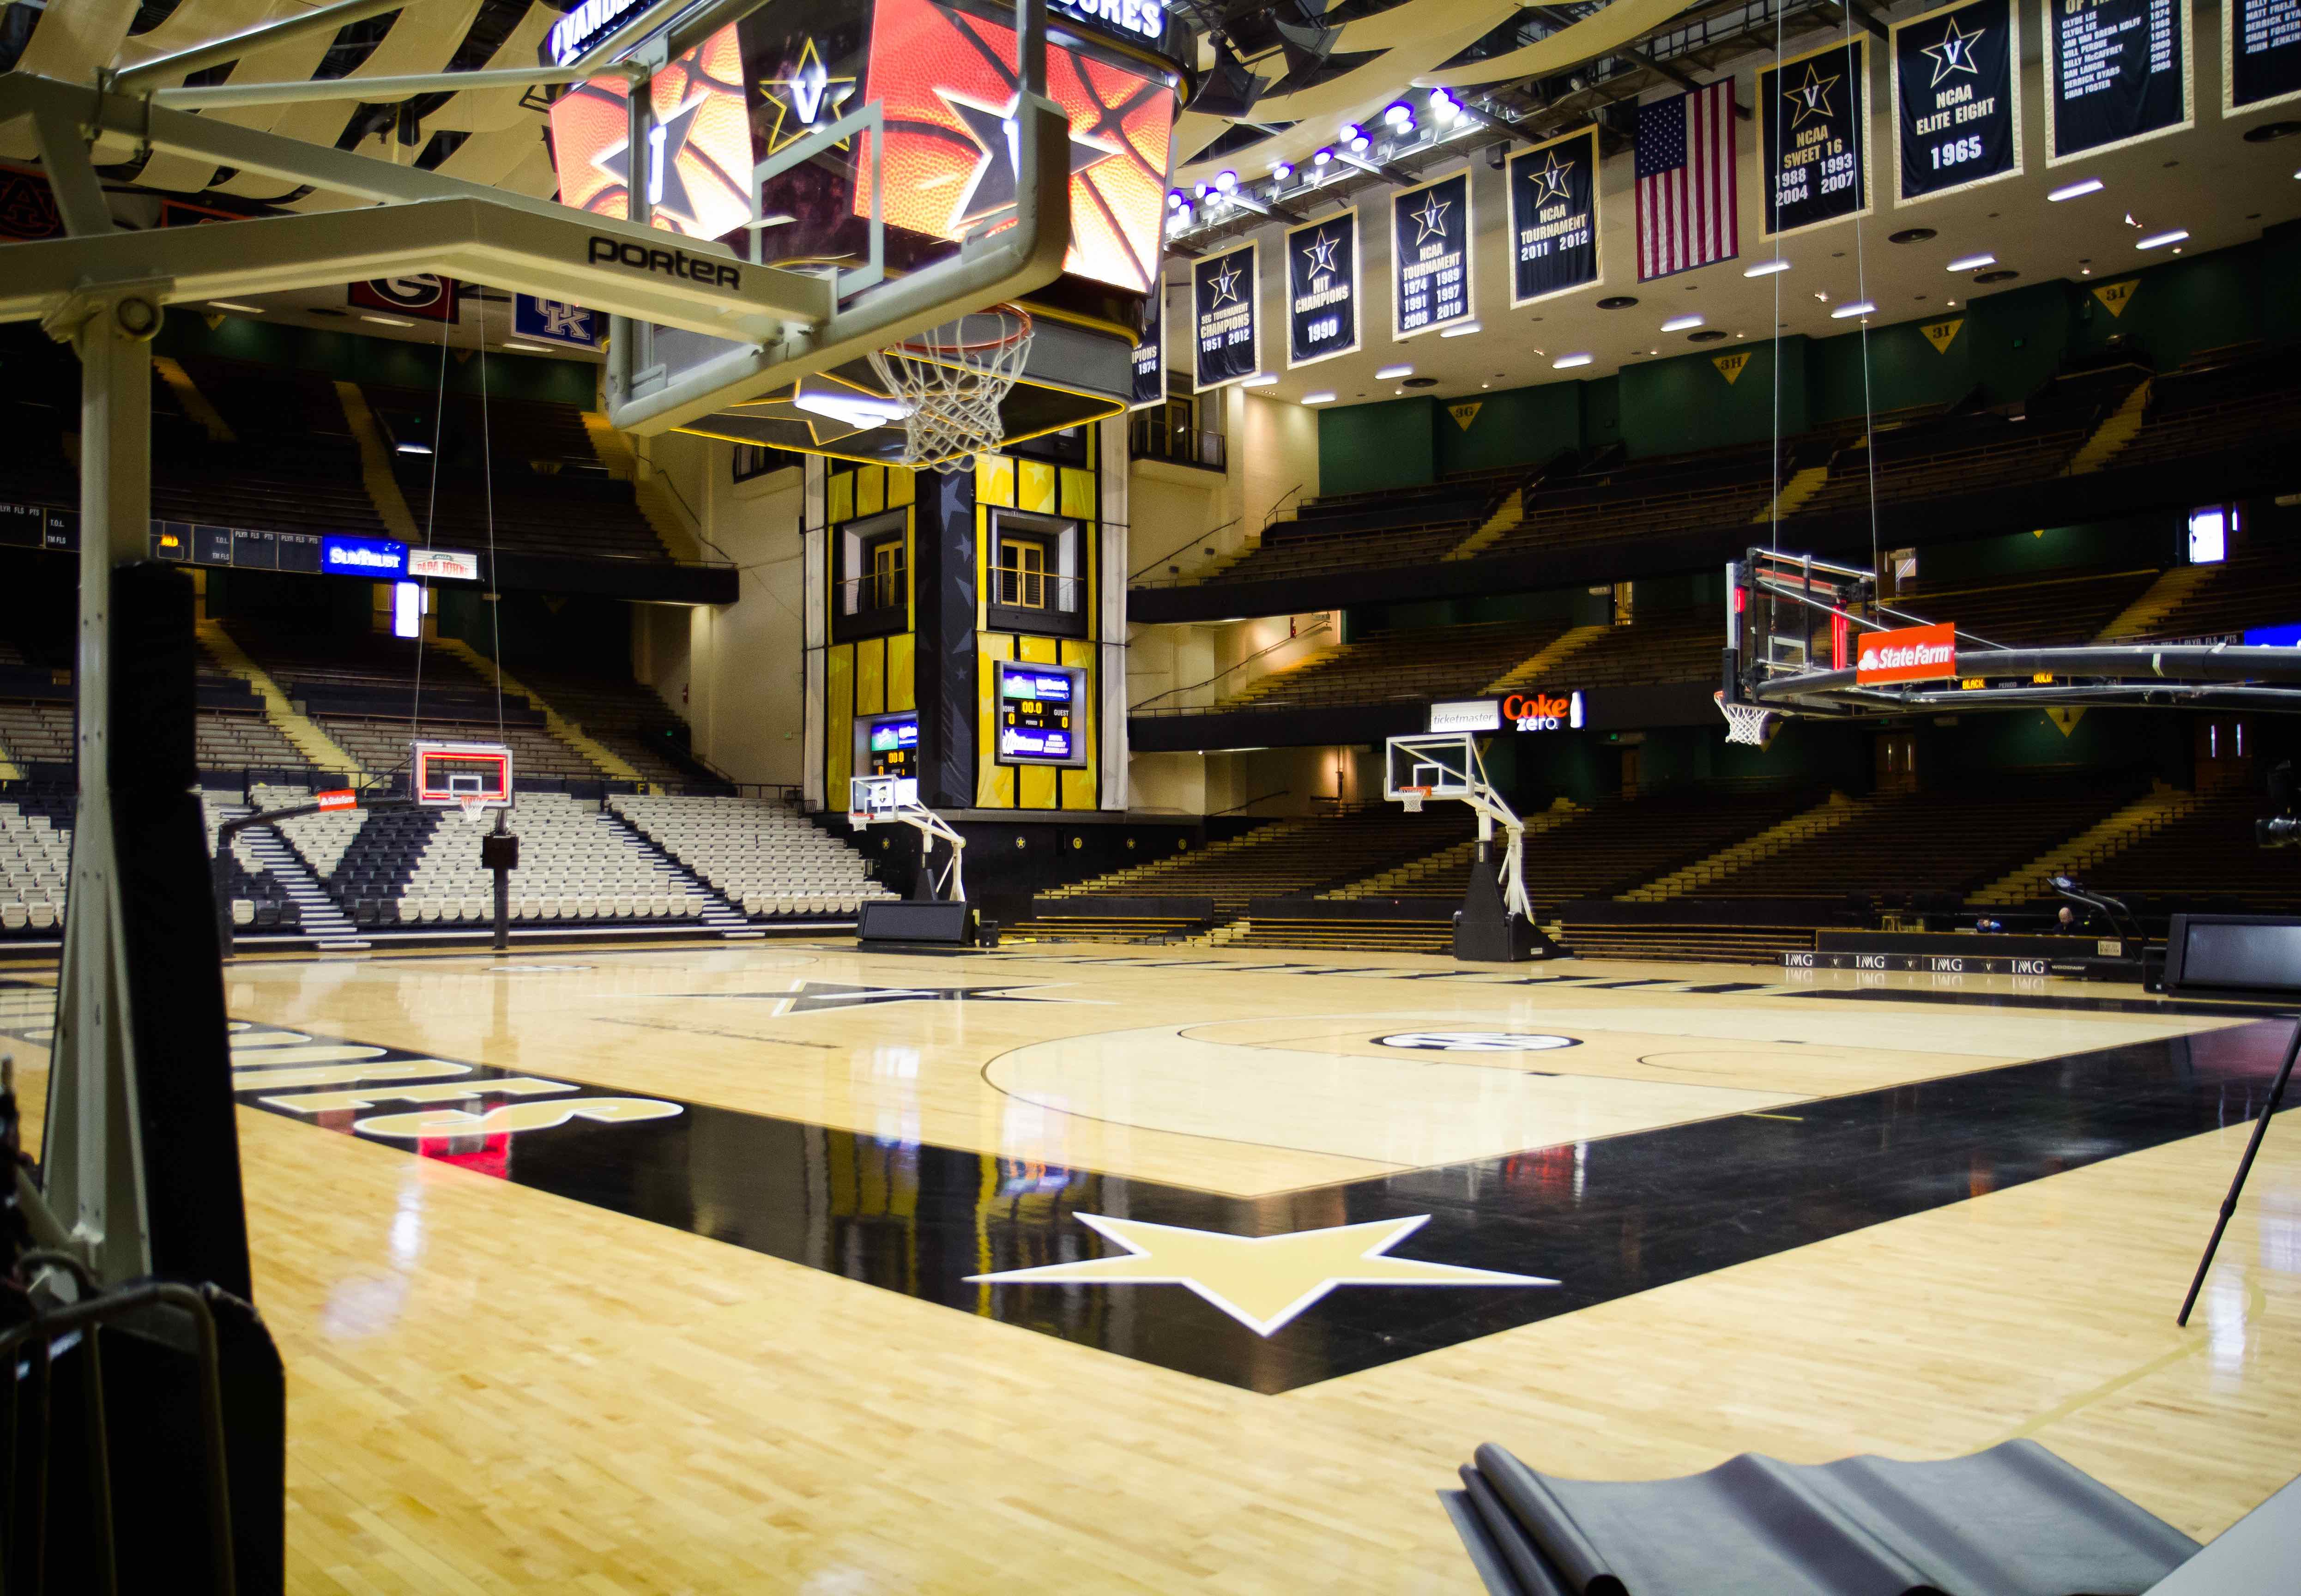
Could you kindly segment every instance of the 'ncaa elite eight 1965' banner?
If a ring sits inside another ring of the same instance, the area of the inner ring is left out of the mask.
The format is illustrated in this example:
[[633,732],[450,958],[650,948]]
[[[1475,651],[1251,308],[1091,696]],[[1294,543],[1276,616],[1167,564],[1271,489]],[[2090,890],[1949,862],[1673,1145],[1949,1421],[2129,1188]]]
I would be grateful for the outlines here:
[[1898,199],[1904,203],[1937,196],[2021,172],[2019,88],[2014,64],[2020,57],[2018,13],[2012,0],[1968,0],[1895,25],[1892,29],[1893,79],[1898,162]]
[[2047,0],[2046,69],[2048,166],[2192,126],[2188,0]]
[[1597,131],[1594,126],[1519,153],[1509,161],[1510,228],[1513,308],[1601,281],[1597,219]]
[[1287,230],[1282,246],[1286,263],[1289,367],[1297,367],[1355,351],[1360,347],[1358,212],[1346,210],[1325,220]]
[[1400,339],[1472,319],[1474,312],[1468,240],[1471,237],[1469,173],[1465,170],[1392,196],[1393,337]]
[[1790,59],[1760,72],[1757,95],[1761,107],[1761,168],[1766,174],[1764,223],[1766,235],[1778,237],[1829,221],[1868,213],[1870,210],[1866,89],[1868,76],[1867,34]]
[[1240,248],[1195,262],[1192,275],[1192,331],[1195,347],[1195,387],[1200,392],[1243,380],[1259,372],[1258,247],[1253,241]]

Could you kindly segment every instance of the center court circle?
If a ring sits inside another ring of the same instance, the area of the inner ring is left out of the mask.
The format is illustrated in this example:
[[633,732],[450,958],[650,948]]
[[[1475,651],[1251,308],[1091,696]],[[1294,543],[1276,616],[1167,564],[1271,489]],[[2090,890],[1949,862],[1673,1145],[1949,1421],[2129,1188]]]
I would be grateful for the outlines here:
[[1381,1046],[1401,1049],[1455,1052],[1504,1053],[1557,1049],[1579,1045],[1581,1040],[1560,1035],[1516,1032],[1433,1031],[1394,1033],[1373,1039]]

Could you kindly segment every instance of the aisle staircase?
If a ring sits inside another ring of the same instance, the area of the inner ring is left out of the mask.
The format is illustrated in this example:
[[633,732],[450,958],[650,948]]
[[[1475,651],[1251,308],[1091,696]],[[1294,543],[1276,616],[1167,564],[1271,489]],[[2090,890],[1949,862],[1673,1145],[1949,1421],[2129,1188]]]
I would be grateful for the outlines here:
[[703,928],[729,940],[759,940],[766,934],[710,884],[665,848],[612,808],[602,808],[598,818],[601,825],[626,845],[665,871],[685,894],[700,898],[705,906],[699,918]]
[[1524,487],[1511,489],[1484,524],[1442,557],[1445,561],[1458,561],[1474,558],[1521,524],[1526,516]]
[[356,762],[314,722],[296,710],[275,681],[250,659],[218,622],[203,618],[195,623],[198,640],[222,670],[245,681],[263,703],[266,721],[315,767],[353,778],[360,773]]
[[2140,430],[2145,421],[2145,411],[2153,389],[2153,380],[2146,380],[2129,394],[2115,412],[2106,417],[2072,456],[2063,474],[2069,475],[2088,474],[2104,468]]
[[2218,573],[2222,566],[2182,564],[2163,572],[2150,586],[2104,627],[2095,641],[2104,642],[2145,637]]
[[2011,905],[2041,900],[2048,896],[2047,880],[2055,874],[2075,874],[2126,849],[2142,839],[2190,815],[2199,805],[2197,795],[2159,785],[2151,792],[2117,810],[2092,826],[1997,880],[1986,884],[1968,895],[1966,903],[1976,906]]
[[612,478],[632,485],[635,505],[667,552],[682,561],[699,561],[706,556],[699,531],[650,462],[641,460],[624,435],[615,430],[603,414],[588,411],[581,413],[582,422],[595,454]]
[[1800,842],[1847,823],[1870,807],[1875,800],[1852,798],[1834,791],[1823,804],[1793,815],[1753,835],[1619,896],[1619,902],[1659,902],[1695,894],[1700,888],[1757,860],[1768,857]]
[[[1204,859],[1223,857],[1253,845],[1268,842],[1297,832],[1309,823],[1306,819],[1276,820],[1192,852],[1173,854],[1079,882],[1057,887],[1037,895],[1041,900],[1122,895],[1148,873],[1182,858]],[[1159,896],[1154,887],[1148,895]]]
[[[311,937],[322,950],[357,950],[370,947],[301,858],[271,825],[258,825],[238,834],[248,852],[267,873],[280,881],[288,897],[296,905],[303,934]],[[246,805],[225,806],[217,812],[225,820],[239,819],[255,812]]]
[[506,672],[498,675],[496,662],[479,653],[462,639],[442,636],[435,640],[438,648],[459,660],[484,681],[498,681],[503,695],[524,697],[544,714],[547,732],[573,748],[603,774],[612,779],[643,781],[640,772],[621,756],[590,737],[579,725],[565,719],[542,698]]
[[360,456],[363,485],[388,531],[412,547],[427,541],[423,530],[418,527],[391,468],[392,456],[361,390],[353,383],[338,380],[333,385]]
[[1777,496],[1751,518],[1753,524],[1765,523],[1794,514],[1822,488],[1828,479],[1828,468],[1826,464],[1797,470],[1782,487]]
[[1505,694],[1521,687],[1537,684],[1573,654],[1612,631],[1609,624],[1594,624],[1571,628],[1492,682],[1484,690],[1488,694]]

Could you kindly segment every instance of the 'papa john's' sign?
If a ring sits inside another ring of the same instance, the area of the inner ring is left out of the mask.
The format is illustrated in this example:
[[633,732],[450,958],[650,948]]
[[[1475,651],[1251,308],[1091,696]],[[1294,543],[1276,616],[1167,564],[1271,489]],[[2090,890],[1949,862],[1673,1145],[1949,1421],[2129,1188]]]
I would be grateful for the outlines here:
[[1932,625],[1873,632],[1862,638],[1856,664],[1856,682],[1864,685],[1954,677],[1956,673],[1954,629],[1953,623],[1944,623]]

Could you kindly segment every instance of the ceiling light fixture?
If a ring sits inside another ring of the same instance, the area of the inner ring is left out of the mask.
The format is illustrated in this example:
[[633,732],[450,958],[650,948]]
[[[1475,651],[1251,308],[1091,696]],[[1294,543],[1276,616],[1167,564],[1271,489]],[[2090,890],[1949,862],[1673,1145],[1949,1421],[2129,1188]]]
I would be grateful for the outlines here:
[[414,322],[406,319],[370,313],[363,313],[360,319],[365,322],[383,325],[405,328],[413,326]]
[[1304,395],[1300,402],[1305,405],[1314,405],[1334,402],[1337,395],[1332,390],[1321,390]]
[[1441,333],[1442,338],[1450,338],[1478,333],[1482,330],[1482,324],[1475,320],[1468,322],[1443,330]]
[[2106,186],[2099,178],[2088,178],[2053,190],[2046,196],[2050,203],[2060,203],[2100,191]]
[[1379,368],[1375,374],[1377,380],[1392,380],[1413,374],[1414,367],[1410,363],[1402,363]]
[[1877,307],[1874,303],[1865,300],[1859,300],[1837,306],[1831,313],[1832,319],[1845,319],[1875,313]]
[[1235,171],[1231,170],[1225,170],[1217,174],[1214,180],[1214,186],[1219,191],[1226,194],[1233,192],[1236,188],[1238,180]]
[[430,455],[434,452],[430,446],[414,442],[400,442],[396,445],[396,452],[402,454],[422,455]]
[[1662,322],[1661,330],[1665,332],[1670,332],[1685,330],[1703,326],[1707,319],[1703,314],[1696,313],[1678,316]]
[[1753,279],[1785,272],[1790,269],[1790,263],[1778,258],[1770,261],[1761,263],[1746,269],[1744,274],[1745,278]]
[[2188,238],[2190,235],[2187,230],[2177,229],[2145,237],[2138,240],[2135,247],[2137,250],[2146,250],[2179,243]]
[[1288,163],[1282,160],[1271,163],[1270,171],[1272,177],[1282,183],[1293,176],[1295,169]]
[[1322,147],[1315,152],[1312,160],[1314,165],[1322,166],[1331,162],[1334,157],[1334,151],[1328,147]]
[[912,407],[900,402],[857,391],[809,390],[801,385],[790,402],[801,410],[836,420],[861,431],[908,418]]
[[1591,364],[1594,356],[1588,353],[1577,353],[1560,356],[1552,362],[1553,369],[1563,370]]
[[212,308],[250,314],[264,314],[263,308],[235,302],[221,301],[210,301],[209,305]]
[[501,347],[504,350],[549,355],[552,351],[543,347],[527,343],[506,340]]
[[1243,379],[1241,386],[1244,388],[1262,388],[1275,385],[1280,380],[1279,377],[1274,373],[1260,373]]
[[1962,257],[1948,263],[1946,270],[1955,272],[1979,270],[1995,264],[1997,258],[1992,254],[1982,253]]

